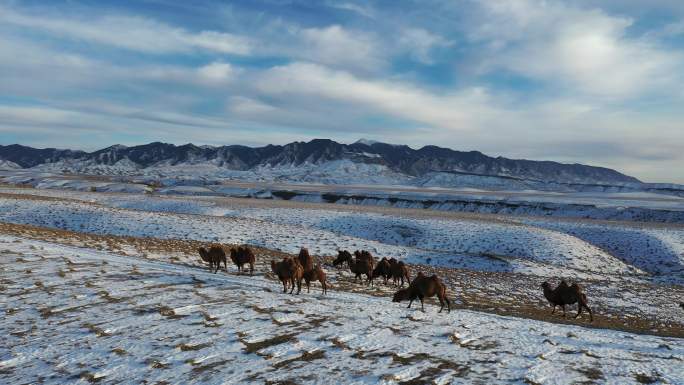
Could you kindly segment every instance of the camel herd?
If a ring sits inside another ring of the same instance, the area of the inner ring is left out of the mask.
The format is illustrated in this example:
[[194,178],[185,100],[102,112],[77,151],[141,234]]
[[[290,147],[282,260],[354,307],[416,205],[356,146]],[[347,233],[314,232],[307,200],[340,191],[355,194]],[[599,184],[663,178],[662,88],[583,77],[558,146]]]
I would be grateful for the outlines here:
[[[377,263],[371,253],[365,250],[357,250],[353,254],[346,250],[339,250],[338,255],[331,264],[336,267],[346,264],[349,270],[354,276],[354,283],[360,280],[367,285],[372,286],[375,278],[382,278],[386,286],[391,278],[395,287],[402,287],[393,295],[392,302],[409,301],[408,308],[410,308],[413,301],[419,298],[422,310],[424,311],[424,299],[436,296],[440,304],[440,314],[446,304],[449,313],[451,304],[446,292],[446,286],[437,275],[428,276],[419,271],[411,281],[408,265],[393,258],[388,259],[384,257]],[[314,264],[314,260],[307,248],[302,248],[296,257],[285,257],[280,261],[270,260],[271,270],[283,285],[283,293],[293,293],[296,285],[297,294],[301,293],[302,279],[310,293],[310,282],[317,281],[321,284],[323,294],[326,294],[329,284],[326,279],[326,274],[320,264]],[[578,304],[578,312],[575,318],[579,317],[586,308],[593,322],[593,314],[588,305],[587,297],[578,283],[569,284],[563,279],[560,283],[555,289],[547,282],[542,283],[543,294],[553,308],[551,315],[554,314],[557,306],[562,308],[564,318],[566,314],[566,305]],[[239,274],[246,272],[245,265],[249,265],[249,273],[253,275],[256,256],[252,249],[246,246],[240,246],[229,249],[229,258],[237,266]],[[227,272],[227,253],[221,245],[211,245],[207,248],[201,247],[197,250],[202,260],[208,264],[215,274],[219,269],[222,261]],[[409,287],[403,288],[406,282]]]
[[[200,256],[203,261],[209,263],[211,269],[213,269],[215,274],[219,270],[221,262],[224,262],[225,271],[227,271],[227,258],[225,250],[221,245],[211,245],[208,249],[204,247],[199,247],[198,251]],[[250,274],[253,274],[256,257],[252,250],[248,247],[244,246],[230,249],[230,259],[238,268],[238,272],[244,272],[244,265],[249,264],[250,266]]]

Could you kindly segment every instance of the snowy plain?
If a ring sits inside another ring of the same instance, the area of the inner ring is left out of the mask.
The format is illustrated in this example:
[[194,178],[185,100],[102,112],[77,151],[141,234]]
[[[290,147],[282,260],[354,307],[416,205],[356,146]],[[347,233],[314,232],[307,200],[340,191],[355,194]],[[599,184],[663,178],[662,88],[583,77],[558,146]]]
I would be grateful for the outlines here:
[[[41,189],[64,189],[82,191],[145,193],[153,192],[164,195],[251,197],[265,199],[285,199],[306,202],[383,206],[403,208],[424,208],[443,211],[491,213],[507,215],[528,215],[678,223],[684,223],[684,198],[674,193],[668,195],[669,189],[664,189],[658,193],[629,189],[625,191],[616,190],[579,192],[565,189],[546,191],[524,189],[504,190],[485,187],[473,188],[457,183],[458,188],[449,188],[434,186],[390,185],[407,181],[403,180],[368,179],[376,173],[370,170],[356,172],[353,168],[345,170],[349,175],[359,177],[359,181],[348,178],[299,180],[295,183],[277,179],[254,179],[220,174],[230,171],[224,170],[210,176],[204,171],[190,167],[185,174],[175,174],[171,177],[145,175],[117,176],[106,175],[100,176],[67,175],[30,169],[0,171],[0,181],[9,184],[26,185]],[[320,169],[308,169],[302,175],[315,175]],[[159,189],[151,186],[155,184],[160,184]]]
[[[471,268],[477,270],[493,270],[534,273],[538,275],[560,275],[569,268],[582,277],[594,274],[642,274],[640,270],[626,264],[595,246],[565,233],[521,224],[492,221],[461,219],[457,220],[421,219],[372,213],[351,213],[334,210],[316,210],[301,208],[253,208],[236,205],[222,205],[196,198],[186,199],[129,195],[90,194],[86,196],[97,203],[27,199],[0,196],[0,221],[103,234],[141,236],[212,241],[227,243],[245,243],[294,253],[303,245],[318,255],[336,255],[338,249],[367,249],[378,255],[400,258],[412,263],[432,263],[443,266]],[[505,263],[492,263],[491,254],[505,259]],[[675,241],[682,241],[684,231],[675,234]],[[77,199],[75,194],[69,199]]]

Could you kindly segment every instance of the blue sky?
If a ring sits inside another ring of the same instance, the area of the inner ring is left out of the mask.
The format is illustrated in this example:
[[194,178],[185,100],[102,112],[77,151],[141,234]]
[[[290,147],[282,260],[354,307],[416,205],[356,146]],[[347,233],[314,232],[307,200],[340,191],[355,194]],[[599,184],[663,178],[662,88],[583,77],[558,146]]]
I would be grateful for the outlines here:
[[615,168],[646,181],[684,183],[684,1],[562,1],[511,0],[425,1],[294,1],[282,0],[221,2],[141,1],[0,1],[0,144],[19,143],[40,147],[64,147],[91,150],[117,143],[135,145],[157,140],[173,143],[262,145],[325,137],[350,143],[362,137],[419,147],[430,143],[461,150],[480,150],[490,155],[594,164]]

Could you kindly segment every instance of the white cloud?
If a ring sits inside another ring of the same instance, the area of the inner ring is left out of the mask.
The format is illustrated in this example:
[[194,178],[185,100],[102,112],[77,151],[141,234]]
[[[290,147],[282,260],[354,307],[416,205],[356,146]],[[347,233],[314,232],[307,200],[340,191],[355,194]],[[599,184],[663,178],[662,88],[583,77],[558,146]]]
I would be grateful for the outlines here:
[[221,85],[228,83],[232,81],[237,72],[232,65],[228,63],[218,62],[214,62],[207,65],[200,67],[197,71],[200,78],[211,84]]
[[111,16],[79,18],[58,14],[44,15],[30,14],[26,12],[19,12],[7,7],[0,6],[0,23],[22,27],[44,32],[53,36],[65,37],[76,40],[106,45],[129,50],[155,54],[186,52],[194,50],[205,50],[219,53],[245,55],[250,53],[251,49],[249,40],[245,37],[217,31],[203,31],[199,33],[195,33],[152,20],[140,17],[122,16]]
[[341,3],[333,1],[327,5],[334,8],[350,11],[354,12],[360,15],[371,19],[375,19],[375,12],[369,6],[360,4],[347,2],[348,3]]
[[450,129],[468,131],[476,127],[474,122],[479,114],[487,113],[487,95],[483,89],[475,88],[439,96],[408,85],[394,82],[364,80],[344,71],[337,71],[318,65],[307,63],[294,63],[289,65],[272,68],[256,80],[255,84],[258,90],[270,96],[291,97],[303,97],[315,100],[321,98],[351,104],[361,108],[374,110],[402,118]]
[[299,46],[296,41],[289,53],[296,58],[304,59],[329,66],[341,68],[350,68],[355,70],[376,71],[385,66],[381,43],[375,37],[368,33],[348,30],[338,25],[331,25],[323,28],[313,28],[297,29],[295,34],[299,41]]
[[453,43],[442,37],[420,28],[407,28],[403,30],[398,42],[400,46],[404,47],[414,59],[425,64],[432,64],[431,52],[434,48],[441,47],[451,46]]
[[672,84],[673,76],[680,76],[677,70],[684,62],[682,55],[659,47],[656,41],[643,37],[628,36],[628,29],[633,25],[633,19],[610,15],[598,9],[582,9],[560,3],[532,0],[508,0],[496,2],[481,2],[484,10],[480,20],[484,20],[470,35],[473,40],[489,43],[490,50],[486,71],[508,70],[570,90],[593,96],[615,98],[629,98],[660,91]]

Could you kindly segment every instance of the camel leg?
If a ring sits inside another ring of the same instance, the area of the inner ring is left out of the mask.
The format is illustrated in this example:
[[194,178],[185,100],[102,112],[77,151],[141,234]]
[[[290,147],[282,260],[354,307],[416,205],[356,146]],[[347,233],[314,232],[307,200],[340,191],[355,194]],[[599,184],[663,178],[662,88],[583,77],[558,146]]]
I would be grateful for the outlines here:
[[444,305],[444,300],[442,296],[438,296],[438,297],[440,304],[440,310],[437,312],[440,313],[443,311]]
[[425,312],[424,307],[424,301],[423,296],[419,296],[419,297],[421,304],[421,311],[424,312]]
[[561,305],[563,312],[563,318],[566,318],[566,305],[564,304],[562,305]]
[[593,322],[593,315],[591,310],[585,303],[584,306],[589,313],[590,317],[590,322]]
[[407,307],[408,308],[410,308],[413,301],[413,299],[410,299],[409,303]]
[[325,280],[324,280],[322,282],[321,280],[322,287],[322,291],[324,296],[327,292],[327,284]]
[[551,314],[553,315],[555,312],[555,310],[557,306],[556,304],[553,304],[553,309]]
[[254,263],[252,262],[250,262],[250,275],[253,275],[254,267]]
[[289,294],[292,294],[294,290],[295,286],[295,282],[294,278],[292,278],[290,279],[291,283],[292,286]]
[[444,297],[447,305],[448,313],[450,313],[450,302],[449,298],[445,295]]
[[286,293],[287,291],[287,280],[285,279],[281,279],[281,281],[283,285],[283,293]]
[[578,302],[578,312],[575,316],[574,319],[576,319],[582,314],[583,306],[581,302]]
[[307,294],[310,293],[310,280],[306,279],[305,282],[307,289]]
[[297,281],[297,294],[300,294],[301,290],[301,279]]

